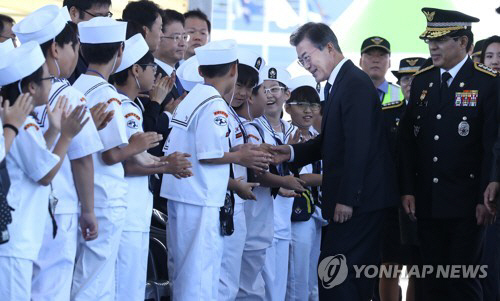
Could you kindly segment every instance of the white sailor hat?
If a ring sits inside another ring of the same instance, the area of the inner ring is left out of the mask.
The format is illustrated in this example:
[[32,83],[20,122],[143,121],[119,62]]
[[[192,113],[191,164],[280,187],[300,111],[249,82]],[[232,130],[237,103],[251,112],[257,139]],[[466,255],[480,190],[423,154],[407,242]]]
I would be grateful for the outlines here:
[[[7,40],[3,42],[0,42],[0,56],[4,57],[7,53],[15,48],[12,40],[10,39]],[[2,60],[2,62],[6,61],[7,60]]]
[[117,73],[128,68],[134,64],[138,61],[149,51],[149,47],[147,43],[143,38],[142,34],[138,33],[131,37],[125,41],[125,48],[123,54],[122,60],[120,65],[117,69],[115,73]]
[[29,41],[35,41],[42,44],[54,38],[63,30],[67,23],[67,22],[71,20],[67,7],[59,7],[55,5],[46,5],[33,12],[13,26],[12,30],[23,44]]
[[114,43],[119,42],[123,42],[126,40],[126,36],[127,22],[121,21],[117,21],[108,17],[94,17],[88,21],[80,22],[78,25],[79,34],[81,43],[94,44]]
[[265,62],[263,58],[258,54],[250,50],[240,47],[238,47],[238,51],[237,55],[238,61],[239,64],[243,64],[251,67],[258,72],[262,69],[261,68],[265,65]]
[[258,85],[260,85],[266,80],[273,80],[281,82],[283,84],[288,87],[291,77],[290,73],[284,69],[277,67],[272,66],[270,65],[266,65],[260,70],[259,75],[259,81]]
[[4,86],[24,78],[30,75],[40,68],[45,63],[45,57],[38,43],[34,41],[29,41],[31,42],[24,43],[20,46],[8,52],[5,57],[6,64],[0,66],[0,86]]
[[204,78],[200,76],[198,69],[199,65],[197,55],[195,55],[183,62],[179,67],[176,72],[176,76],[180,81],[182,86],[186,91],[190,91],[198,84],[204,84]]
[[292,91],[300,87],[307,86],[312,88],[318,93],[320,92],[321,86],[319,83],[317,83],[313,76],[309,75],[303,75],[291,79],[289,83],[288,89],[289,87],[290,91]]
[[198,63],[201,65],[214,65],[225,64],[233,62],[238,59],[237,50],[237,46],[236,41],[232,40],[222,40],[220,41],[213,41],[206,44],[206,45],[195,48],[195,53],[198,59]]

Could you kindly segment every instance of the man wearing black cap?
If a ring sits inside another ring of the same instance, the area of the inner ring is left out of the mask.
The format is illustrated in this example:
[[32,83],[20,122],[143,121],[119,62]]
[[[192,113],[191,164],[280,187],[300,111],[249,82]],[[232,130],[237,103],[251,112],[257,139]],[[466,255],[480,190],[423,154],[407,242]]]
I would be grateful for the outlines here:
[[[493,156],[492,149],[497,133],[496,115],[498,92],[497,73],[480,64],[473,63],[467,54],[473,42],[471,23],[480,20],[459,12],[430,8],[422,8],[427,20],[427,28],[420,36],[428,45],[433,64],[417,72],[412,83],[409,104],[400,124],[400,191],[405,212],[413,219],[418,218],[417,224],[423,263],[434,266],[434,273],[426,275],[424,291],[426,300],[482,300],[479,280],[480,274],[466,276],[464,269],[479,269],[480,252],[482,247],[483,227],[490,217],[482,203],[484,191],[490,179]],[[435,274],[437,265],[442,265],[441,269],[459,270],[453,274]]]
[[479,63],[481,59],[481,55],[485,40],[486,39],[481,39],[483,40],[479,40],[475,43],[474,44],[473,50],[471,56],[471,58],[473,62],[477,62]]
[[390,67],[390,42],[383,38],[378,36],[373,36],[364,40],[361,47],[361,51],[360,66],[364,72],[366,72],[372,81],[376,89],[382,103],[382,105],[401,100],[401,89],[397,86],[386,81],[385,76]]

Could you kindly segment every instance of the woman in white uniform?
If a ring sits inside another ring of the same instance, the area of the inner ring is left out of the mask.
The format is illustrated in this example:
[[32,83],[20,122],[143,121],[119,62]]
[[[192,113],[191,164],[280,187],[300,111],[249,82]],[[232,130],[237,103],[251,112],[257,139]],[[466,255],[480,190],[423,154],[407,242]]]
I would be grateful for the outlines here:
[[[115,300],[140,300],[144,298],[147,272],[147,264],[149,241],[149,233],[153,204],[153,198],[148,186],[148,175],[162,173],[176,174],[180,176],[189,176],[190,162],[186,159],[190,155],[177,153],[161,159],[165,165],[155,168],[144,168],[131,159],[125,161],[125,178],[129,187],[125,199],[128,205],[124,228],[121,236],[116,265],[116,293]],[[156,64],[147,44],[141,34],[137,34],[126,40],[122,61],[117,71],[111,78],[122,102],[122,109],[127,125],[126,131],[129,139],[134,134],[143,132],[143,115],[137,99],[138,93],[151,91],[155,78]],[[155,97],[163,99],[168,92],[165,81],[156,87]],[[147,157],[152,156],[145,152],[143,154]]]
[[[9,225],[10,241],[0,246],[0,300],[29,300],[31,293],[31,283],[33,264],[41,247],[46,221],[49,217],[49,207],[53,210],[56,204],[53,200],[49,200],[51,189],[49,185],[61,166],[72,139],[82,128],[89,119],[84,119],[84,106],[79,106],[70,115],[67,111],[65,98],[60,98],[54,110],[50,111],[49,116],[53,131],[44,137],[34,117],[30,115],[19,130],[19,135],[14,141],[7,157],[7,167],[10,173],[11,183],[11,188],[7,197],[10,206],[14,209],[12,218],[13,222]],[[7,63],[0,68],[0,85],[2,85],[2,96],[6,99],[16,99],[20,92],[30,94],[36,107],[47,104],[52,78],[49,74],[44,56],[37,42],[28,42],[9,52],[5,58]],[[52,152],[49,151],[57,135],[61,135]],[[56,234],[57,227],[54,222],[53,235]]]
[[[66,300],[70,299],[70,294],[78,237],[78,225],[81,224],[81,232],[86,240],[91,240],[97,238],[97,221],[95,217],[93,205],[93,163],[92,154],[103,148],[94,122],[91,118],[83,129],[72,141],[60,170],[52,182],[53,194],[58,200],[58,205],[54,217],[58,225],[59,231],[57,236],[53,239],[51,221],[47,221],[45,228],[44,240],[33,269],[32,292],[32,300]],[[65,96],[72,107],[85,104],[85,99],[82,93],[72,87],[66,79],[73,73],[78,59],[79,45],[76,24],[69,22],[70,18],[67,9],[52,5],[47,5],[35,11],[22,20],[13,27],[14,32],[22,43],[33,41],[38,42],[45,56],[49,72],[54,77],[49,95],[49,105],[52,110],[56,105],[58,97]],[[50,128],[47,112],[47,107],[35,107],[35,113],[41,130],[44,134],[48,132]],[[86,117],[91,117],[87,110]]]
[[[301,300],[318,301],[318,292],[317,269],[320,250],[322,228],[326,223],[321,214],[320,200],[321,170],[321,161],[302,167],[300,173],[301,178],[306,181],[310,194],[314,202],[311,206],[312,210],[306,214],[307,208],[300,207],[304,204],[294,203],[292,216],[291,231],[292,238],[290,247],[289,266],[286,300]],[[300,142],[304,142],[314,137],[318,134],[312,125],[320,110],[319,86],[311,75],[306,75],[293,78],[290,83],[291,95],[285,106],[285,110],[291,117],[292,124],[297,127],[300,135]]]

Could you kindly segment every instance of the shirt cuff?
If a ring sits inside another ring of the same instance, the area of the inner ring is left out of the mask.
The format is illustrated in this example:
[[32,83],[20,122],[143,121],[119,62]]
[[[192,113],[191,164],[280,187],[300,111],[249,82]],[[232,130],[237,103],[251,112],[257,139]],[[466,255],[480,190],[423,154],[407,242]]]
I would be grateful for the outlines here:
[[288,145],[290,148],[290,160],[289,158],[288,162],[293,162],[294,160],[294,149],[292,145]]

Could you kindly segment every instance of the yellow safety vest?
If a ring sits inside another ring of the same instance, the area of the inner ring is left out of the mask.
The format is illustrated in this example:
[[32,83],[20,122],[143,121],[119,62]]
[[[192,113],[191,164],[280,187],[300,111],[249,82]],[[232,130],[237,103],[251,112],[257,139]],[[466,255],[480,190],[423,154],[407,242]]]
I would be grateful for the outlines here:
[[382,101],[382,105],[392,102],[398,101],[404,99],[401,88],[399,86],[389,83],[388,86],[388,90],[387,94],[386,92]]

